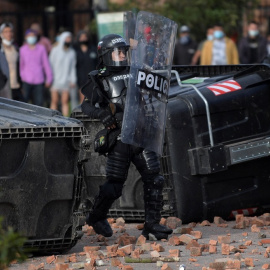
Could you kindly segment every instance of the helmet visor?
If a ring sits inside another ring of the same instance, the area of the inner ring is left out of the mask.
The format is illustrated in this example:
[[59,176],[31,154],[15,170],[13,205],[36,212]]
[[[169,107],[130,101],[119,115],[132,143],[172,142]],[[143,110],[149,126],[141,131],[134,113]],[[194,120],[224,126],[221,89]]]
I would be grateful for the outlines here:
[[117,47],[113,48],[103,57],[104,61],[104,64],[107,66],[125,66],[129,65],[129,55],[128,50],[129,52],[129,46],[125,46],[123,47]]

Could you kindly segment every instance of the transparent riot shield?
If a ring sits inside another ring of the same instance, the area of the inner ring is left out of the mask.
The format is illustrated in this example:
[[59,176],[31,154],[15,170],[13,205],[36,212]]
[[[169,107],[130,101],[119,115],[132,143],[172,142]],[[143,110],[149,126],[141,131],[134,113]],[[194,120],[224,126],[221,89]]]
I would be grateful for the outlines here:
[[121,140],[125,143],[151,150],[161,155],[162,154],[164,134],[166,122],[166,111],[171,72],[172,61],[174,50],[177,27],[176,23],[165,17],[147,12],[141,11],[137,16],[134,40],[130,43],[132,51],[129,83],[127,93],[125,109],[121,136]]

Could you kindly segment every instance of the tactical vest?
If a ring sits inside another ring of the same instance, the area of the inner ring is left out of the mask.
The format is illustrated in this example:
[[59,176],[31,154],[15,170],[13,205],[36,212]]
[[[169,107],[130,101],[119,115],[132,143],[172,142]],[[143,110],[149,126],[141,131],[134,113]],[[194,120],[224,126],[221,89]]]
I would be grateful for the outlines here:
[[126,92],[130,75],[128,70],[125,70],[105,77],[102,77],[102,81],[104,89],[105,92],[109,100],[113,103],[117,103],[124,106],[125,104]]

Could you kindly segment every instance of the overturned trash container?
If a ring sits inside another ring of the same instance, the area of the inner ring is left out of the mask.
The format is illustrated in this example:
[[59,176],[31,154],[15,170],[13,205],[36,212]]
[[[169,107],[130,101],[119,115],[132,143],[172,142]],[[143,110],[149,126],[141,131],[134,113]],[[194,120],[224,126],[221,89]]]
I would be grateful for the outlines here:
[[0,207],[0,216],[4,217],[3,223],[4,227],[11,226],[28,239],[26,245],[35,251],[40,252],[63,251],[70,249],[82,235],[81,230],[84,217],[80,207],[80,194],[82,182],[82,177],[78,163],[80,141],[83,133],[82,123],[78,120],[64,117],[57,111],[7,99],[0,97]]
[[267,210],[270,204],[269,190],[270,186],[269,178],[270,174],[270,147],[270,65],[209,66],[194,66],[190,67],[178,66],[173,67],[174,79],[171,84],[168,106],[165,151],[167,155],[163,157],[163,161],[167,166],[167,176],[174,190],[173,196],[175,213],[185,223],[207,219],[212,221],[215,215],[227,219],[234,213],[254,213]]

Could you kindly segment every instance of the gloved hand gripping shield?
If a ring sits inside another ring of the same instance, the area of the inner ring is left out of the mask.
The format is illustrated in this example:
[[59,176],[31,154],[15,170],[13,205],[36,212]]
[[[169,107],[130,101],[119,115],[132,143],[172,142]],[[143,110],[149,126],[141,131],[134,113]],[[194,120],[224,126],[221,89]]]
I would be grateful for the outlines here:
[[130,44],[132,51],[131,57],[130,78],[127,93],[125,109],[122,128],[121,138],[123,142],[129,144],[148,149],[153,151],[160,155],[162,154],[164,136],[166,121],[166,111],[171,72],[172,61],[175,43],[177,24],[169,19],[162,16],[142,11],[138,13],[134,39]]

